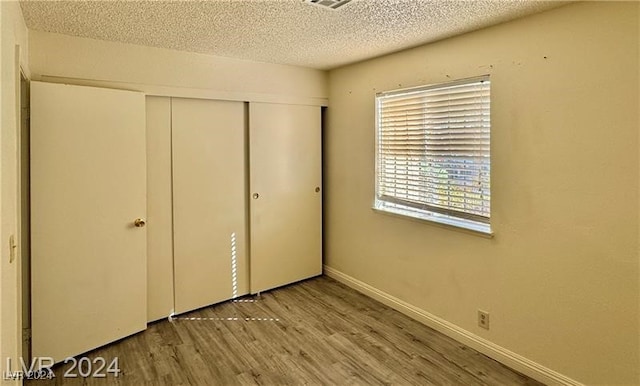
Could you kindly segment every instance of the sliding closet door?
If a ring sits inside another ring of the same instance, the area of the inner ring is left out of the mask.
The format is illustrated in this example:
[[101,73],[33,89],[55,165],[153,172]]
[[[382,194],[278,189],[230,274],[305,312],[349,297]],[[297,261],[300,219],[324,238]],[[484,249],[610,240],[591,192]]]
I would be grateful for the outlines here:
[[151,322],[169,316],[174,309],[173,268],[173,246],[171,157],[171,98],[166,97],[146,96],[147,144],[147,216],[148,220],[147,229],[147,275],[148,301],[147,320]]
[[235,102],[172,98],[172,135],[173,183],[175,312],[181,313],[248,293],[248,271],[246,259],[246,209],[245,118],[245,103]]
[[146,277],[146,229],[144,223],[146,208],[145,102],[143,94],[135,92],[36,82],[31,82],[31,196],[32,288],[32,356],[37,357],[53,357],[56,362],[77,355],[145,329],[147,320]]
[[251,222],[251,292],[256,293],[318,275],[322,273],[321,245],[321,107],[260,103],[250,103],[250,162]]

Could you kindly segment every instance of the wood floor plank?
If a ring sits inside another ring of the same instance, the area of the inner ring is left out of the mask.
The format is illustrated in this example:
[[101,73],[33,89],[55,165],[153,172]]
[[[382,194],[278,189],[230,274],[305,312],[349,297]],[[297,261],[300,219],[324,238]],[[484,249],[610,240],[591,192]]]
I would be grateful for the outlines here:
[[64,378],[63,374],[70,366],[62,364],[54,367],[56,379],[48,381],[26,381],[27,385],[306,385],[541,385],[535,381],[386,306],[327,277],[319,277],[254,296],[218,304],[178,316],[173,321],[163,320],[150,324],[147,330],[81,356],[93,359],[99,357],[109,360],[118,357],[122,373],[118,378]]

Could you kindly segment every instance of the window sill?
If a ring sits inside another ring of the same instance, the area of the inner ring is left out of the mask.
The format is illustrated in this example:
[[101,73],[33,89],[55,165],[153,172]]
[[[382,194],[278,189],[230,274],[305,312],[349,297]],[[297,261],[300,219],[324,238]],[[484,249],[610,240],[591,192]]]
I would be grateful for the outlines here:
[[419,213],[406,210],[391,208],[380,208],[374,207],[371,209],[375,212],[399,218],[423,222],[454,230],[487,238],[493,238],[494,234],[488,224],[483,224],[468,220],[451,218],[450,216],[435,214],[436,213],[427,214]]

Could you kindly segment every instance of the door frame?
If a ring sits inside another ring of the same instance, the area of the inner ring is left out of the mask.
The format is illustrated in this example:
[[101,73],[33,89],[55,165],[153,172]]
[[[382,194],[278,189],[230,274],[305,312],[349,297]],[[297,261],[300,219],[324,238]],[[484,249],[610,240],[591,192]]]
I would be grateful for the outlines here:
[[23,360],[31,360],[30,332],[31,328],[31,294],[30,287],[31,283],[30,270],[30,150],[30,108],[29,79],[20,65],[20,85],[18,89],[19,100],[18,98],[19,123],[17,127],[17,175],[18,179],[17,188],[17,223],[19,238],[19,249],[20,259],[18,292],[19,296],[21,343],[20,350]]

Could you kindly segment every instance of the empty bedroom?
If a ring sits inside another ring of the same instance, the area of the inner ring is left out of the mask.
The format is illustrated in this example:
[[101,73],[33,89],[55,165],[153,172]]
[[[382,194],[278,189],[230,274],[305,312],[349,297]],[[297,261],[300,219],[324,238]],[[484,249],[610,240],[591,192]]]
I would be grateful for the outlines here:
[[640,3],[632,1],[399,0],[1,1],[0,6],[1,74],[0,147],[0,367],[2,385],[346,385],[640,385]]

